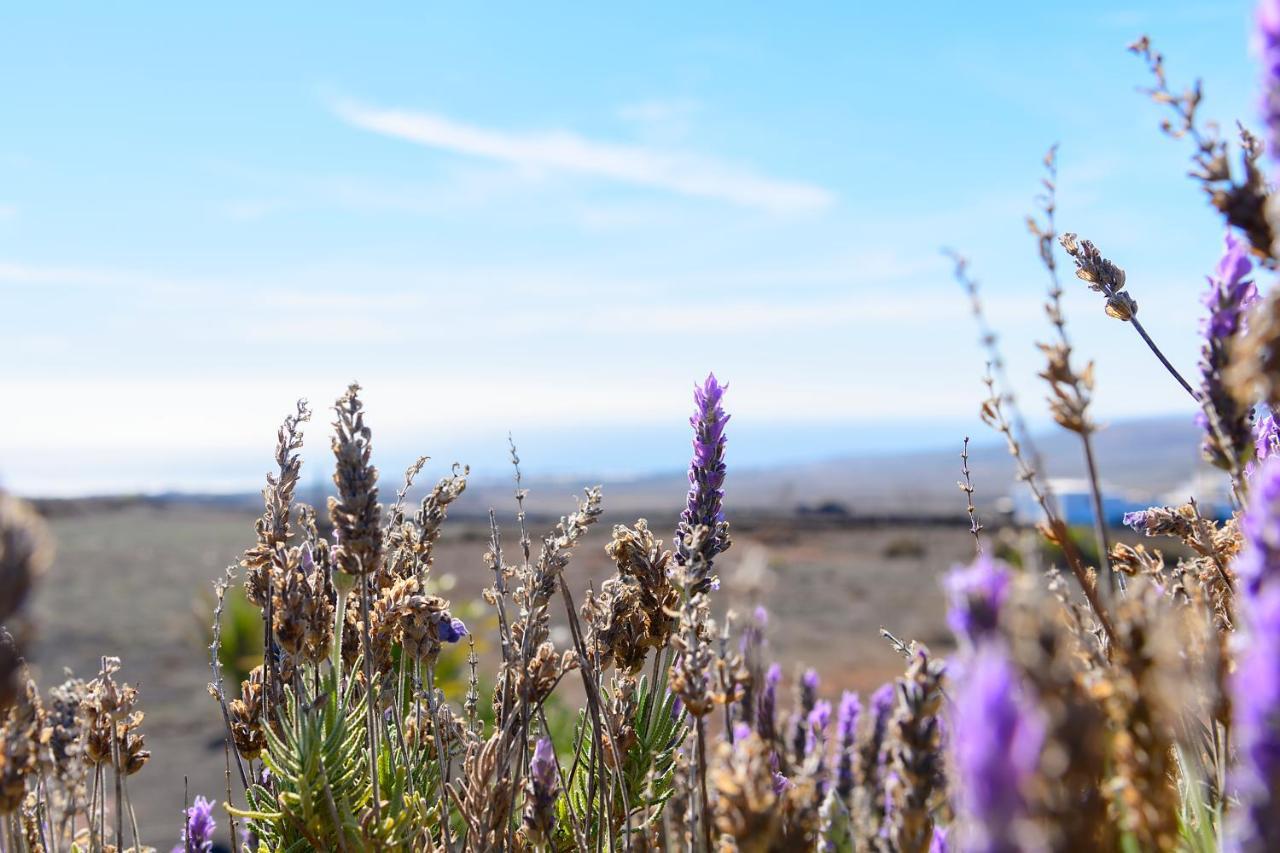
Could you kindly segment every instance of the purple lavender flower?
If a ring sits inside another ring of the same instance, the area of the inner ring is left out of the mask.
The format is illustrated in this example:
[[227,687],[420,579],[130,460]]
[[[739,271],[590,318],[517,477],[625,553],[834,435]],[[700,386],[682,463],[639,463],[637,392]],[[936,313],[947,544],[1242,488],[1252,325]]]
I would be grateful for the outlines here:
[[1122,520],[1123,525],[1137,532],[1145,533],[1148,513],[1144,510],[1140,511],[1133,511],[1124,513]]
[[[729,418],[720,405],[726,386],[721,386],[712,372],[701,386],[695,386],[696,411],[689,421],[694,430],[693,455],[688,475],[690,486],[686,508],[682,513],[677,536],[677,545],[684,545],[690,533],[699,526],[706,526],[710,532],[703,548],[709,572],[712,559],[729,545],[724,524],[723,502],[725,473],[724,452],[726,441],[724,430]],[[677,547],[677,561],[688,562],[689,555]]]
[[820,683],[820,677],[816,670],[810,668],[805,670],[801,677],[801,688],[802,704],[807,710],[811,710],[816,699],[817,693]]
[[872,695],[869,704],[869,711],[872,722],[872,730],[867,744],[869,752],[864,755],[864,771],[870,775],[874,773],[877,778],[884,779],[883,774],[886,756],[883,746],[890,716],[896,702],[896,691],[893,683],[882,684]]
[[453,618],[446,622],[441,622],[439,628],[439,633],[441,642],[448,643],[455,643],[459,641],[469,633],[461,619]]
[[1253,429],[1254,446],[1255,450],[1254,460],[1245,465],[1245,476],[1251,481],[1262,462],[1280,450],[1280,427],[1273,413],[1268,411],[1261,414],[1254,422]]
[[1273,159],[1280,160],[1280,3],[1275,0],[1260,0],[1257,13],[1257,40],[1263,71],[1261,113],[1267,131],[1269,151]]
[[797,684],[796,703],[797,707],[792,718],[790,737],[791,755],[797,763],[802,763],[807,755],[807,744],[809,737],[808,719],[817,702],[817,696],[820,680],[816,670],[806,669]]
[[781,666],[775,662],[769,666],[765,678],[764,686],[760,694],[756,717],[756,729],[762,739],[771,744],[776,742],[778,738],[776,709],[777,705],[777,691],[781,678]]
[[769,618],[767,609],[762,605],[755,607],[752,620],[744,628],[740,641],[739,647],[744,656],[758,655],[760,650],[765,644],[764,632],[768,625]]
[[831,720],[832,710],[830,703],[824,700],[818,700],[808,715],[806,728],[807,732],[805,747],[805,760],[811,768],[812,775],[817,784],[817,793],[819,798],[825,797],[828,784],[826,768],[827,732]]
[[1273,455],[1261,464],[1251,484],[1249,507],[1241,518],[1240,525],[1243,547],[1233,566],[1237,576],[1243,583],[1243,590],[1246,596],[1256,595],[1266,579],[1280,578],[1280,455]]
[[981,645],[965,667],[954,695],[954,752],[957,775],[958,807],[972,835],[966,839],[966,850],[988,853],[1020,850],[1015,828],[1026,812],[1025,787],[1037,771],[1045,733],[1043,718],[1026,698],[1021,685],[1002,645],[988,642]]
[[1238,745],[1239,759],[1232,778],[1240,803],[1230,827],[1228,849],[1239,851],[1280,850],[1280,583],[1271,577],[1255,595],[1244,600],[1245,631],[1248,642],[1243,648],[1232,682],[1234,724]]
[[839,751],[837,766],[837,794],[847,803],[855,786],[854,769],[857,724],[861,711],[861,706],[858,695],[850,691],[844,691],[838,708],[837,719],[837,736]]
[[765,630],[768,623],[768,612],[764,606],[757,606],[754,611],[752,620],[746,625],[740,638],[739,649],[743,665],[750,680],[751,689],[744,691],[742,697],[735,705],[735,715],[738,720],[751,726],[755,724],[760,688],[763,682],[764,672],[763,652],[766,645]]
[[550,738],[544,737],[537,741],[530,763],[530,774],[536,785],[548,790],[554,788],[558,782],[556,770],[556,760],[553,743]]
[[929,849],[929,853],[949,853],[950,848],[948,840],[948,829],[946,828],[935,826],[933,832]]
[[1203,300],[1210,313],[1202,324],[1203,343],[1200,362],[1201,380],[1200,396],[1205,409],[1196,414],[1197,422],[1205,434],[1202,443],[1202,453],[1214,466],[1234,471],[1235,463],[1247,461],[1252,441],[1249,425],[1249,409],[1241,406],[1224,386],[1223,373],[1228,363],[1228,347],[1243,327],[1246,308],[1258,297],[1253,282],[1246,278],[1252,270],[1248,243],[1227,231],[1223,255],[1208,279],[1209,288]]
[[837,716],[837,735],[842,746],[852,746],[856,738],[856,729],[861,710],[861,704],[857,693],[845,690],[842,694]]
[[529,776],[526,783],[526,803],[523,821],[526,832],[536,842],[542,842],[549,838],[554,827],[555,815],[554,805],[558,790],[559,782],[556,759],[553,744],[550,738],[544,737],[537,741],[529,766]]
[[961,640],[974,644],[997,632],[1000,612],[1008,596],[1011,575],[1008,566],[984,554],[979,556],[969,567],[957,566],[947,577],[945,583],[949,597],[948,624]]
[[184,810],[186,818],[180,842],[173,849],[173,853],[184,853],[188,851],[199,851],[199,853],[209,853],[213,848],[213,837],[216,831],[216,822],[213,815],[215,802],[200,796],[196,796],[191,806]]
[[1252,281],[1245,279],[1252,271],[1249,244],[1229,231],[1225,234],[1223,254],[1211,275],[1207,277],[1209,288],[1203,299],[1203,303],[1210,313],[1203,323],[1201,332],[1207,337],[1224,340],[1234,336],[1243,324],[1245,312],[1257,298],[1257,292]]
[[832,713],[832,707],[830,703],[824,700],[819,700],[807,716],[807,724],[808,736],[805,749],[807,754],[812,754],[816,750],[820,749],[825,741],[827,728],[829,727]]

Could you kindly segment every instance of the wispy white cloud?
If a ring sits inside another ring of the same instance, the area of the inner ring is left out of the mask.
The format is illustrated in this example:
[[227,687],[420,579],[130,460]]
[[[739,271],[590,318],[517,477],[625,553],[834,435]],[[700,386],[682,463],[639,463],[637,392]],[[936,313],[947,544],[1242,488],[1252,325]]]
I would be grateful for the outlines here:
[[834,192],[816,185],[767,177],[711,158],[685,152],[593,140],[566,130],[515,132],[490,129],[467,124],[439,114],[376,107],[349,100],[335,102],[334,111],[344,121],[356,127],[438,149],[505,163],[530,171],[546,171],[593,176],[693,197],[706,198],[782,213],[811,212],[827,209],[835,202]]
[[17,218],[19,211],[17,204],[0,201],[0,222],[10,221]]

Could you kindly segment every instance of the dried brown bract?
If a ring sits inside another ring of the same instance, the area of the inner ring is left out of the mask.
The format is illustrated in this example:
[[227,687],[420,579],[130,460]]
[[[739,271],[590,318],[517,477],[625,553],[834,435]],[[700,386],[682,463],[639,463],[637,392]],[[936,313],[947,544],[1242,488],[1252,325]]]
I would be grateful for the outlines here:
[[359,397],[360,385],[353,383],[333,407],[336,414],[332,447],[336,462],[333,480],[339,496],[329,498],[328,509],[338,542],[334,557],[338,568],[350,575],[374,575],[380,569],[382,553],[381,507],[378,502],[377,469],[371,463],[371,431],[364,423],[363,404]]
[[1236,337],[1230,353],[1230,359],[1223,379],[1238,402],[1250,406],[1259,400],[1266,403],[1274,411],[1280,411],[1280,289],[1272,288],[1249,312],[1245,333]]
[[715,790],[715,825],[719,832],[732,838],[739,853],[762,853],[771,849],[781,818],[771,763],[771,747],[756,734],[752,733],[732,743],[722,742],[717,747],[716,760],[711,770],[711,780]]
[[644,519],[639,519],[634,528],[615,526],[612,539],[605,550],[617,565],[618,576],[604,581],[598,596],[588,594],[581,612],[589,624],[588,643],[596,655],[602,668],[615,664],[624,671],[633,672],[642,666],[649,651],[664,647],[676,625],[674,614],[679,606],[679,594],[667,577],[672,553],[662,549],[662,541],[655,538]]
[[318,563],[313,559],[310,546],[306,544],[290,548],[278,547],[271,568],[275,579],[272,584],[274,602],[273,623],[276,638],[282,653],[281,679],[287,683],[294,681],[292,675],[306,664],[317,664],[326,659],[331,649],[336,596],[327,562]]
[[441,479],[423,499],[412,521],[394,526],[389,532],[388,550],[392,555],[391,574],[397,577],[413,576],[422,581],[432,567],[434,546],[440,537],[443,523],[447,517],[448,507],[459,498],[466,488],[470,467],[455,465],[451,474]]
[[1058,424],[1069,431],[1084,435],[1094,431],[1094,426],[1089,417],[1088,412],[1094,386],[1094,365],[1090,361],[1079,374],[1073,368],[1070,362],[1071,348],[1063,343],[1049,344],[1040,343],[1039,347],[1046,357],[1046,368],[1038,375],[1050,385],[1052,395],[1048,401],[1051,415]]
[[1171,673],[1160,665],[1165,653],[1158,645],[1173,638],[1159,631],[1155,616],[1159,608],[1157,590],[1148,586],[1135,588],[1117,610],[1118,641],[1109,678],[1096,684],[1096,694],[1102,698],[1113,727],[1112,760],[1115,775],[1105,790],[1112,799],[1113,818],[1128,831],[1133,833],[1142,850],[1175,850],[1179,839],[1179,795],[1175,781],[1173,716],[1168,703],[1168,684],[1161,681]]
[[932,834],[935,811],[944,806],[946,793],[941,744],[941,731],[938,716],[943,701],[942,682],[944,665],[926,650],[918,645],[906,672],[896,683],[896,704],[889,721],[886,739],[888,774],[886,792],[888,820],[885,827],[891,850],[927,850]]
[[263,687],[263,668],[259,666],[252,670],[248,679],[241,683],[241,697],[231,701],[228,705],[231,734],[236,749],[242,758],[249,760],[257,758],[266,746],[266,735],[262,724],[264,692]]
[[564,674],[577,668],[579,663],[575,652],[569,649],[559,654],[550,641],[540,644],[525,668],[518,675],[516,681],[516,692],[528,705],[535,706],[547,698]]
[[303,440],[301,425],[309,420],[311,413],[305,400],[298,400],[296,414],[286,417],[278,431],[275,458],[278,472],[267,475],[267,485],[262,492],[265,511],[255,524],[258,542],[241,557],[241,565],[246,568],[245,590],[248,599],[262,608],[267,604],[267,573],[277,548],[287,545],[291,535],[290,518],[292,503],[301,470],[301,460],[297,452],[302,446]]
[[1091,693],[1085,679],[1095,666],[1094,638],[1081,628],[1081,614],[1065,606],[1054,596],[1041,594],[1032,584],[1020,583],[1002,616],[1010,654],[1032,692],[1045,730],[1039,769],[1028,795],[1030,815],[1046,849],[1064,852],[1091,848],[1114,849],[1116,840],[1106,817],[1106,802],[1101,793],[1106,776],[1108,735],[1104,711]]
[[512,800],[512,782],[508,774],[501,768],[500,751],[501,733],[495,733],[487,741],[470,745],[463,763],[462,776],[449,791],[468,826],[468,850],[487,851],[500,849],[504,842]]
[[1088,284],[1090,288],[1106,296],[1106,313],[1113,318],[1125,321],[1131,321],[1137,313],[1137,303],[1124,290],[1126,278],[1124,270],[1102,256],[1097,247],[1089,240],[1080,240],[1075,233],[1064,233],[1058,240],[1076,264],[1076,276]]
[[1200,122],[1198,113],[1203,100],[1203,90],[1199,80],[1182,93],[1175,92],[1169,87],[1162,54],[1153,49],[1149,38],[1144,35],[1128,46],[1131,52],[1142,57],[1154,79],[1154,85],[1145,91],[1155,103],[1169,106],[1173,117],[1161,121],[1161,130],[1174,139],[1189,137],[1195,145],[1190,176],[1199,182],[1210,202],[1224,217],[1228,225],[1235,226],[1247,235],[1255,253],[1263,257],[1273,257],[1274,235],[1267,218],[1269,194],[1265,175],[1257,165],[1264,146],[1243,127],[1239,126],[1239,160],[1241,176],[1238,180],[1233,173],[1229,144],[1221,139],[1216,124]]
[[0,815],[12,815],[25,801],[28,782],[36,782],[40,753],[48,740],[49,734],[38,690],[28,674],[23,672],[23,686],[16,701],[8,710],[0,729]]

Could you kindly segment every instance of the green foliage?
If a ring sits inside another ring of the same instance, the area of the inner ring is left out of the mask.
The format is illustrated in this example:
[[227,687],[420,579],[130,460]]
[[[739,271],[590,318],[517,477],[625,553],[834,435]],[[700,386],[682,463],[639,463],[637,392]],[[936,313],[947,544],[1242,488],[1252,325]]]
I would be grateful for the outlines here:
[[[617,773],[608,776],[610,810],[607,833],[615,837],[626,826],[649,811],[655,820],[674,791],[674,772],[676,752],[687,737],[686,713],[674,713],[676,697],[666,689],[665,669],[656,688],[651,686],[647,676],[642,676],[637,685],[635,709],[631,721],[636,737],[627,752],[621,774],[623,785],[617,784]],[[599,818],[603,809],[604,797],[596,767],[599,761],[594,745],[590,716],[582,710],[578,717],[575,741],[580,744],[574,758],[575,773],[566,796],[557,801],[557,849],[576,849],[571,830],[570,811],[580,816],[590,813],[598,816],[595,824],[586,828],[592,843],[600,833]]]
[[366,696],[354,696],[354,680],[341,695],[331,674],[323,682],[321,696],[301,706],[292,690],[286,690],[279,731],[267,731],[268,747],[262,756],[276,794],[261,784],[253,784],[247,793],[249,809],[232,811],[250,822],[261,844],[272,850],[345,849],[352,850],[381,849],[408,844],[427,813],[423,796],[416,792],[427,782],[426,761],[402,762],[390,747],[381,753],[378,772],[383,803],[378,820],[371,819],[372,789],[365,730]]

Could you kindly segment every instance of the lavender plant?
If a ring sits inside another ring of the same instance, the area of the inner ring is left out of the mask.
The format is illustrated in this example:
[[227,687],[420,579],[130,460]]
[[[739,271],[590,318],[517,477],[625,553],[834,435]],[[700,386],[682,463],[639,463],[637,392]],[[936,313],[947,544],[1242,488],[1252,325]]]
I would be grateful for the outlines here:
[[[950,655],[886,634],[904,657],[904,672],[870,694],[865,710],[856,694],[826,695],[816,670],[799,668],[792,682],[765,642],[766,610],[744,621],[722,608],[719,571],[728,548],[726,387],[711,374],[694,388],[689,492],[668,545],[646,518],[614,526],[605,547],[613,572],[586,592],[573,589],[565,571],[603,516],[603,492],[593,487],[541,537],[530,531],[517,451],[514,546],[490,510],[484,618],[453,608],[433,574],[436,546],[470,471],[455,465],[412,508],[407,501],[426,458],[409,467],[392,503],[381,503],[372,423],[354,383],[333,405],[334,492],[326,517],[298,500],[303,430],[312,412],[301,402],[282,423],[253,538],[235,568],[215,582],[210,691],[225,724],[223,809],[241,850],[633,851],[874,851],[1271,850],[1280,848],[1280,433],[1280,290],[1254,291],[1276,266],[1272,242],[1280,217],[1258,163],[1262,147],[1242,129],[1238,157],[1200,117],[1202,90],[1172,91],[1160,56],[1144,38],[1134,44],[1157,80],[1149,94],[1172,111],[1164,132],[1193,140],[1193,173],[1228,226],[1224,254],[1209,279],[1197,386],[1185,381],[1140,324],[1124,271],[1089,241],[1055,231],[1056,150],[1051,152],[1032,232],[1050,278],[1045,380],[1052,419],[1079,438],[1093,487],[1097,560],[1078,547],[1030,446],[973,278],[956,259],[993,365],[981,417],[1002,436],[1044,519],[1029,535],[1060,547],[1062,567],[1000,562],[978,519],[966,438],[961,489],[978,557],[939,581],[949,599]],[[0,844],[3,851],[143,849],[127,781],[149,764],[138,691],[121,680],[121,661],[105,656],[95,679],[67,681],[42,695],[23,659],[28,591],[49,560],[49,539],[29,507],[0,494]],[[1059,245],[1113,317],[1131,324],[1199,411],[1205,457],[1229,476],[1240,506],[1230,518],[1207,518],[1196,501],[1126,515],[1143,542],[1119,541],[1104,525],[1090,411],[1096,375],[1069,342],[1057,270]],[[224,618],[233,579],[261,615],[261,658],[241,677],[224,671]],[[1262,118],[1273,157],[1280,146],[1280,7],[1267,0],[1257,16],[1265,68]],[[185,809],[174,850],[213,850],[221,811],[202,794]],[[442,687],[448,650],[495,631],[490,661],[471,643],[466,698],[458,705]],[[552,725],[554,701],[573,705],[572,726]]]

